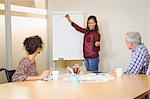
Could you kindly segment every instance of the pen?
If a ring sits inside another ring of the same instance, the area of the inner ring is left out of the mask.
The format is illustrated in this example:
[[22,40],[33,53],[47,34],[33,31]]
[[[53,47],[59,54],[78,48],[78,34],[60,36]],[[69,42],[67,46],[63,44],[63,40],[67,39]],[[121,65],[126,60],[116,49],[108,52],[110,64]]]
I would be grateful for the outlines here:
[[68,68],[66,69],[68,69],[70,74],[73,74],[73,70],[68,66]]

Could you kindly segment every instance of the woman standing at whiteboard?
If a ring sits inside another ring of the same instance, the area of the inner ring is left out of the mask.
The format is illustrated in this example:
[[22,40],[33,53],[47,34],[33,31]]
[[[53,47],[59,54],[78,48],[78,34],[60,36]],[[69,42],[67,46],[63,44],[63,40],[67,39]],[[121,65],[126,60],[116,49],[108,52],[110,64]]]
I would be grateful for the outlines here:
[[94,15],[88,17],[87,23],[87,27],[85,28],[83,28],[79,26],[71,20],[69,15],[66,15],[66,17],[73,27],[78,31],[82,33],[84,33],[83,51],[85,60],[85,66],[86,64],[87,71],[98,72],[99,62],[99,56],[98,52],[100,51],[100,44],[99,44],[101,36],[99,32],[99,29],[97,24],[97,20],[95,16],[92,16]]

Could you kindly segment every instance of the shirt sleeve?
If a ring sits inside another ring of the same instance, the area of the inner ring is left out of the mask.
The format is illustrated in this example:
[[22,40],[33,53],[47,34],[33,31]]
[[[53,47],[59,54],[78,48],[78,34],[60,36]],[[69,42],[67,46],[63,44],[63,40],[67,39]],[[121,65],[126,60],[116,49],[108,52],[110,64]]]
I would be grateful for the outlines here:
[[71,25],[78,31],[82,33],[85,33],[86,31],[87,30],[77,25],[76,23],[72,22]]
[[100,42],[101,37],[100,33],[96,33],[96,35],[94,35],[94,40],[96,43],[96,41]]
[[95,46],[95,42],[97,41],[100,42],[100,39],[101,37],[99,33],[96,33],[94,36],[94,41],[93,45],[94,43],[93,48],[94,52],[99,52],[100,50],[100,46]]
[[25,62],[20,62],[20,63],[17,69],[16,70],[16,71],[12,77],[12,81],[23,81],[29,76],[27,74],[28,64],[24,63]]
[[131,60],[128,67],[125,72],[125,73],[130,74],[139,74],[142,69],[145,56],[147,56],[142,52],[136,52],[133,56],[132,54]]

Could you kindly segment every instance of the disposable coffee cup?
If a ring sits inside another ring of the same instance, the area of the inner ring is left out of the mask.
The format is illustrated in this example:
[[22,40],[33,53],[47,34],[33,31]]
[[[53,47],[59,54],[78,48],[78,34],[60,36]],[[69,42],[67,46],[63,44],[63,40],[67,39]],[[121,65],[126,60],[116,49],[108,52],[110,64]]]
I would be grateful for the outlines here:
[[123,68],[116,68],[116,76],[117,78],[121,78],[123,74]]
[[58,80],[59,78],[59,71],[52,71],[51,76],[52,74],[52,79],[54,80]]

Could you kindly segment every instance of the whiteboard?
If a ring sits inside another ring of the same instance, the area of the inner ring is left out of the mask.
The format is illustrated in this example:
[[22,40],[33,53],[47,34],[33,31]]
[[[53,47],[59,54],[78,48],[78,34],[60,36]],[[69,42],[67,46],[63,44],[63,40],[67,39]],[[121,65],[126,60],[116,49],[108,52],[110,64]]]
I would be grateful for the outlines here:
[[52,44],[53,60],[61,60],[59,59],[68,60],[79,60],[83,59],[83,38],[84,34],[79,32],[73,27],[71,25],[65,17],[66,14],[70,15],[72,20],[80,26],[82,27],[84,26],[84,22],[83,13],[81,12],[53,12],[52,15]]

